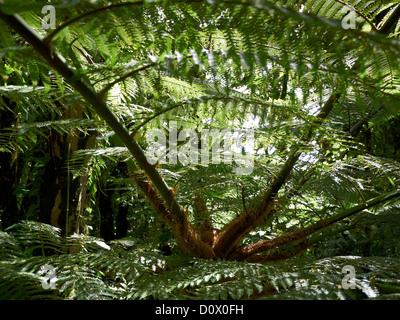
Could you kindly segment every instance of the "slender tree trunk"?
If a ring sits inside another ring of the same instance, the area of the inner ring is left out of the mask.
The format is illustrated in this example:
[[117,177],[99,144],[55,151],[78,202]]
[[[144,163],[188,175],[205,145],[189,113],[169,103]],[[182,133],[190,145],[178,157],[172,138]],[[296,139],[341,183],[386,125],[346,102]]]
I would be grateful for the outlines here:
[[107,241],[114,240],[115,238],[114,210],[112,200],[113,195],[113,191],[106,189],[103,183],[100,183],[100,189],[98,195],[98,208],[100,220],[100,237]]
[[[128,233],[129,225],[128,218],[129,206],[123,204],[121,200],[117,209],[118,211],[116,215],[115,222],[115,238],[118,239],[126,237]],[[127,163],[120,162],[122,163],[118,163],[117,170],[118,168],[118,173],[123,177],[127,177],[128,173],[128,168],[126,164]],[[120,190],[119,195],[120,196],[124,193],[130,191],[121,191]],[[120,193],[123,192],[122,194]]]
[[[87,176],[77,177],[74,178],[72,173],[69,168],[69,161],[74,152],[80,149],[85,149],[93,144],[93,136],[84,133],[72,132],[70,135],[62,134],[52,129],[48,143],[48,153],[52,156],[46,166],[40,191],[39,221],[61,228],[63,236],[81,232],[81,217],[85,208],[87,185]],[[83,113],[80,105],[75,105],[64,112],[62,119],[77,118],[83,118]]]
[[75,224],[77,220],[76,215],[77,204],[79,189],[79,179],[74,179],[67,166],[67,162],[71,153],[71,143],[69,137],[53,131],[50,136],[48,146],[48,151],[51,155],[51,159],[46,165],[40,190],[40,200],[39,221],[61,228],[63,235],[68,235],[78,228]]
[[129,209],[129,207],[121,204],[116,208],[113,202],[114,191],[106,189],[102,183],[98,195],[98,209],[100,224],[100,237],[107,241],[123,238],[127,236],[129,226],[127,217]]
[[129,227],[129,223],[127,217],[128,217],[129,207],[127,206],[123,206],[121,203],[119,206],[117,215],[116,220],[116,224],[115,239],[119,239],[123,238],[127,236]]

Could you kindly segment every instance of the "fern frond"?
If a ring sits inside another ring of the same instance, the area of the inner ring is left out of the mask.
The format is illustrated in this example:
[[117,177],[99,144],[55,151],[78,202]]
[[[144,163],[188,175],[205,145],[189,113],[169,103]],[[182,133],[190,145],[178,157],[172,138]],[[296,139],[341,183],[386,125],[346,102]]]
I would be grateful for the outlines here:
[[62,241],[60,229],[46,224],[33,221],[23,221],[12,226],[6,229],[6,231],[13,235],[23,249],[25,255],[29,256],[35,253],[44,256],[48,254],[61,253],[62,251]]

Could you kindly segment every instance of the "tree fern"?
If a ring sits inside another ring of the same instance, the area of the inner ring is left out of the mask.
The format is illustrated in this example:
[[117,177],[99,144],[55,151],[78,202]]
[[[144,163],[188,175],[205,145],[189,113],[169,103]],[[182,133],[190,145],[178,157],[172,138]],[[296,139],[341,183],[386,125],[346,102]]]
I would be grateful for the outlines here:
[[[18,124],[1,132],[1,146],[12,152],[34,146],[45,128],[64,134],[96,128],[102,133],[101,138],[114,136],[114,146],[100,140],[96,149],[76,151],[65,163],[76,176],[91,170],[102,157],[126,160],[132,178],[152,207],[173,231],[181,248],[196,257],[179,263],[179,280],[174,262],[153,252],[144,253],[139,250],[115,252],[100,240],[86,235],[75,235],[61,239],[58,229],[32,223],[21,223],[8,229],[18,243],[4,234],[4,242],[11,251],[20,247],[25,259],[13,271],[37,275],[42,264],[54,265],[61,283],[58,293],[63,298],[89,298],[91,292],[102,298],[160,299],[185,297],[198,298],[203,295],[213,299],[261,297],[286,298],[304,291],[304,297],[343,299],[353,294],[337,288],[341,273],[336,268],[349,261],[333,261],[333,271],[325,260],[317,262],[333,274],[315,274],[309,261],[298,259],[285,272],[277,273],[277,264],[263,265],[232,261],[207,261],[200,258],[241,260],[276,259],[303,253],[313,242],[308,237],[322,233],[334,223],[341,222],[361,211],[380,212],[374,207],[383,204],[392,205],[398,196],[398,163],[364,155],[366,151],[357,142],[354,127],[361,121],[368,124],[376,119],[399,116],[397,108],[390,107],[398,102],[398,7],[387,1],[232,1],[116,2],[96,1],[86,5],[82,1],[54,2],[63,15],[55,31],[43,31],[40,10],[43,3],[6,1],[1,6],[0,18],[24,39],[0,30],[0,38],[14,38],[4,41],[2,74],[3,110],[14,104],[25,117],[19,116]],[[237,177],[227,165],[187,166],[164,165],[160,168],[149,163],[144,154],[146,129],[163,128],[170,121],[199,130],[207,128],[245,127],[245,118],[257,124],[258,151],[252,177]],[[216,236],[210,243],[203,241],[194,201],[199,193],[210,208],[209,222],[214,223]],[[356,296],[375,298],[379,291],[361,269]],[[361,27],[344,31],[341,24],[347,6],[354,9]],[[74,103],[78,103],[83,113],[93,120],[57,118]],[[357,258],[360,264],[380,264],[378,260]],[[106,121],[107,129],[92,115],[93,111]],[[33,111],[38,104],[46,116]],[[4,253],[9,260],[15,256]]]

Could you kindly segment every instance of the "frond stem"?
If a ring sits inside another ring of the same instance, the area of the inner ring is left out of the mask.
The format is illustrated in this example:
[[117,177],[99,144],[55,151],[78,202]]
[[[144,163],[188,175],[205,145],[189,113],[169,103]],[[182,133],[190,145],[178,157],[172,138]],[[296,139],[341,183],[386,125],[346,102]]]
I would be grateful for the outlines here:
[[273,239],[263,240],[256,243],[245,246],[239,248],[232,254],[230,258],[235,259],[244,260],[256,254],[282,246],[305,238],[331,225],[348,217],[356,214],[364,210],[375,206],[396,198],[400,197],[400,192],[399,190],[386,194],[370,199],[363,204],[358,205],[343,211],[326,219],[322,219],[309,226],[277,237]]
[[99,96],[102,98],[104,98],[105,94],[115,85],[118,83],[123,81],[135,75],[135,74],[154,66],[158,64],[156,63],[150,63],[139,68],[131,71],[127,73],[119,78],[108,84],[99,92]]

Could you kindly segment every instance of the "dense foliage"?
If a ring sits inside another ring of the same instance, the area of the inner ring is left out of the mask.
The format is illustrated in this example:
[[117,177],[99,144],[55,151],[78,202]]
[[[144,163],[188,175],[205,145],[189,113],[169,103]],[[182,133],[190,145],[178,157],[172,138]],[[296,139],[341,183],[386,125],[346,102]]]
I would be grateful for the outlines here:
[[[367,299],[398,299],[400,288],[398,277],[400,270],[399,258],[379,257],[342,256],[319,258],[297,258],[286,261],[263,264],[221,260],[215,261],[194,258],[180,254],[164,256],[151,247],[128,239],[111,241],[108,245],[98,238],[87,236],[73,236],[63,240],[59,229],[35,222],[24,222],[14,226],[6,233],[0,232],[1,253],[0,276],[0,299],[85,299],[93,300],[124,299]],[[349,264],[353,265],[356,272],[355,289],[344,290],[341,286],[343,277],[342,268]],[[43,281],[46,285],[50,275],[40,269],[50,265],[56,269],[55,290],[45,290],[42,286]],[[35,250],[57,253],[49,256],[33,254]],[[68,249],[73,248],[75,253],[64,253]]]
[[[54,28],[45,27],[51,18],[41,10],[49,2],[6,0],[0,1],[0,228],[0,299],[200,299],[289,299],[333,299],[398,298],[400,241],[400,167],[399,56],[400,4],[390,1],[339,1],[335,0],[277,1],[195,1],[51,1],[56,14]],[[236,145],[234,161],[200,162],[201,151],[213,151],[216,144],[226,151],[230,146],[219,132],[238,132],[243,141]],[[45,275],[42,266],[53,266],[58,279],[55,290],[47,290],[41,285]],[[175,147],[182,154],[195,145],[194,162],[183,156],[173,164],[172,135],[183,136]],[[356,289],[342,289],[343,266],[354,266]],[[156,130],[168,140],[167,149],[153,148],[148,136]],[[152,163],[146,155],[151,149],[159,161]],[[209,140],[202,139],[205,132],[212,132]],[[246,163],[251,170],[237,171]],[[188,139],[187,130],[197,133]]]

